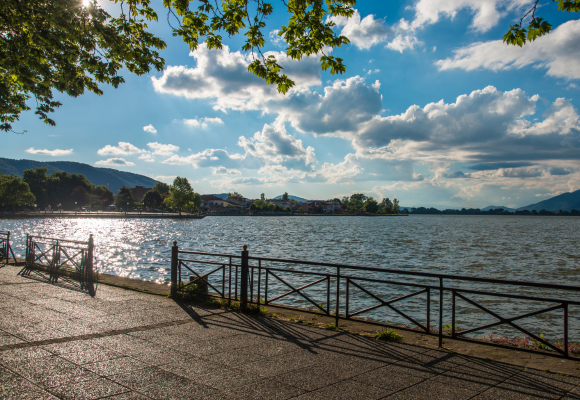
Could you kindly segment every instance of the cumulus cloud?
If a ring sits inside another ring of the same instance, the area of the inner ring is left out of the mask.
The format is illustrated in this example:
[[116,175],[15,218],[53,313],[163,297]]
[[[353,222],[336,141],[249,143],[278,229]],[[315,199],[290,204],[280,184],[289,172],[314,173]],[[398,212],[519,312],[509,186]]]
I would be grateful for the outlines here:
[[177,176],[157,176],[152,179],[163,182],[168,183],[172,183],[173,181]]
[[272,107],[272,110],[278,112],[280,120],[287,120],[291,122],[292,126],[302,132],[310,132],[316,134],[325,134],[343,132],[356,131],[360,123],[371,119],[382,111],[382,96],[379,92],[380,86],[379,80],[369,86],[362,77],[357,76],[344,80],[337,80],[330,86],[325,87],[323,96],[317,92],[296,94],[276,107]]
[[211,118],[207,117],[205,118],[183,119],[183,121],[186,125],[196,127],[207,128],[209,124],[216,124],[220,125],[224,124],[223,120],[220,118]]
[[274,163],[278,164],[290,159],[299,160],[303,160],[305,165],[310,165],[314,163],[316,159],[314,149],[310,146],[305,149],[300,140],[287,133],[283,123],[276,126],[265,124],[261,132],[256,132],[252,138],[248,139],[243,136],[239,138],[238,145],[244,149],[246,153],[252,156],[263,160],[268,163]]
[[139,156],[139,159],[143,160],[146,162],[154,162],[155,160],[155,159],[152,153],[148,152],[146,153],[144,153]]
[[152,134],[156,134],[157,132],[157,130],[152,126],[154,125],[150,124],[148,125],[143,127],[143,130]]
[[415,13],[415,17],[411,24],[412,29],[421,28],[439,22],[440,17],[444,17],[452,19],[456,16],[458,12],[465,9],[469,9],[473,15],[471,26],[475,31],[486,32],[497,24],[502,16],[505,12],[523,7],[532,3],[532,0],[420,0],[414,5]]
[[240,171],[236,169],[228,169],[222,166],[223,167],[212,168],[212,174],[215,175],[227,175],[232,176],[241,175],[241,171]]
[[[539,96],[529,96],[520,89],[502,92],[490,86],[458,97],[455,102],[445,104],[443,100],[423,106],[413,105],[401,114],[383,117],[377,115],[370,120],[360,124],[359,129],[343,137],[350,138],[359,160],[363,159],[389,161],[391,169],[405,167],[407,177],[414,173],[414,180],[426,180],[449,179],[459,182],[457,178],[477,179],[486,184],[493,181],[510,186],[512,181],[522,182],[529,178],[534,178],[553,189],[554,182],[550,182],[549,176],[562,176],[578,169],[578,150],[580,146],[580,116],[568,99],[557,99],[551,104],[541,118],[534,118]],[[412,164],[426,164],[433,173],[433,178],[412,171]],[[476,172],[467,174],[462,172],[446,173],[452,163],[464,163],[458,168],[467,168]],[[458,194],[464,198],[472,198],[474,192],[462,192]],[[559,186],[564,183],[558,179]]]
[[145,150],[140,149],[130,143],[126,142],[119,142],[117,146],[106,145],[106,146],[98,150],[97,153],[100,155],[128,155],[137,154],[145,152]]
[[216,167],[224,166],[228,168],[239,168],[245,156],[241,154],[229,154],[226,150],[220,149],[205,149],[207,150],[186,156],[179,156],[174,154],[167,159],[161,162],[164,163],[174,165],[191,165],[195,168]]
[[580,20],[566,22],[559,26],[550,33],[522,47],[514,46],[507,46],[500,40],[476,43],[455,50],[453,58],[448,58],[444,60],[440,60],[435,63],[440,70],[463,69],[468,71],[481,68],[496,71],[514,69],[520,69],[527,66],[532,66],[536,68],[547,69],[547,75],[560,78],[573,79],[580,79],[580,69],[576,66],[580,65]]
[[35,149],[31,147],[25,150],[27,153],[34,154],[38,154],[56,157],[57,156],[62,156],[70,154],[73,152],[73,149],[64,150],[58,149],[53,150],[41,149]]
[[424,43],[420,41],[414,36],[398,34],[391,42],[387,44],[386,48],[403,53],[403,51],[408,49],[413,50],[418,46],[422,45]]
[[548,171],[551,175],[558,176],[563,176],[571,174],[574,171],[570,168],[554,167],[550,167]]
[[115,167],[122,166],[132,166],[136,165],[132,162],[126,161],[125,159],[121,158],[108,158],[110,159],[97,161],[95,164],[97,165],[110,166],[117,166]]
[[355,154],[346,154],[344,161],[337,164],[329,163],[324,163],[317,173],[326,179],[328,183],[336,183],[346,181],[363,172],[363,169],[357,165]]
[[[231,110],[259,110],[266,101],[283,101],[287,97],[277,92],[276,85],[268,85],[262,80],[248,71],[248,65],[252,60],[250,55],[245,55],[239,52],[230,52],[229,47],[225,46],[220,50],[209,50],[206,45],[202,44],[190,55],[196,59],[196,68],[190,68],[183,66],[168,66],[160,78],[152,77],[152,82],[155,90],[161,93],[165,93],[193,99],[213,99],[214,109],[224,111]],[[283,72],[296,82],[296,86],[290,90],[290,94],[321,83],[319,61],[317,56],[304,58],[300,61],[291,59],[281,52],[266,52],[266,56],[273,55],[284,69]]]
[[340,34],[346,36],[357,48],[367,50],[375,45],[386,41],[392,30],[385,24],[383,19],[375,19],[374,15],[368,15],[361,20],[361,16],[357,9],[354,14],[351,18],[337,16],[329,19],[339,27],[342,27]]
[[153,150],[153,154],[163,156],[170,156],[172,155],[179,150],[179,147],[175,145],[169,144],[163,144],[155,142],[151,142],[146,145]]

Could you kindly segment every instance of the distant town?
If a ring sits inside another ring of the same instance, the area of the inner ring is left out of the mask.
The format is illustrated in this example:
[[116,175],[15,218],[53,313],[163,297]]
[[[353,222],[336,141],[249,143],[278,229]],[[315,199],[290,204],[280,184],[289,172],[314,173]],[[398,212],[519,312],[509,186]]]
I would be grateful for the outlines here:
[[383,214],[396,215],[408,211],[401,210],[397,199],[383,198],[380,202],[361,193],[357,193],[339,198],[320,200],[307,200],[285,193],[274,198],[267,198],[263,193],[259,199],[250,199],[237,192],[222,194],[196,194],[186,178],[176,177],[172,185],[160,182],[150,187],[140,185],[130,188],[124,186],[115,194],[105,185],[94,185],[83,175],[60,171],[47,174],[47,168],[25,169],[22,177],[0,174],[0,206],[6,211],[32,210],[37,211],[53,211],[58,210],[86,212],[97,211],[172,211],[220,215],[245,214]]

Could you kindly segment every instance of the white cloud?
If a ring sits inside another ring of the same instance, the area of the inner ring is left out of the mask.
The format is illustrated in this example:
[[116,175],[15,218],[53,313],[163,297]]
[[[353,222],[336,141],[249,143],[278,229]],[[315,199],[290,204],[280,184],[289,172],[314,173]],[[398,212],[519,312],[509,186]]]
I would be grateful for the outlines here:
[[240,154],[229,154],[226,150],[218,149],[207,149],[201,152],[187,156],[182,156],[174,155],[161,162],[172,165],[191,165],[195,168],[216,167],[224,166],[229,167],[240,167],[240,163],[244,160],[244,155]]
[[458,12],[464,9],[469,9],[473,15],[471,26],[475,31],[486,32],[497,24],[502,16],[507,11],[518,9],[533,2],[532,0],[420,0],[414,5],[415,13],[415,18],[410,25],[414,29],[421,28],[438,22],[441,16],[454,19]]
[[358,166],[355,160],[355,154],[347,154],[344,161],[337,164],[329,163],[324,163],[320,169],[317,173],[326,179],[328,183],[336,183],[344,181],[347,181],[351,178],[361,173],[362,173],[363,169]]
[[359,75],[345,80],[337,80],[330,86],[325,87],[323,96],[316,92],[308,93],[304,92],[291,97],[285,102],[272,107],[270,111],[279,113],[279,120],[286,120],[291,122],[292,126],[302,132],[310,132],[316,134],[324,134],[356,131],[360,123],[369,120],[382,111],[382,97],[379,92],[380,84],[378,80],[373,84],[369,85]]
[[179,150],[179,147],[175,145],[169,144],[161,144],[156,142],[152,142],[147,144],[147,146],[153,150],[153,154],[163,156],[170,156],[172,155]]
[[375,19],[373,14],[368,15],[361,20],[361,16],[357,9],[351,18],[342,17],[340,16],[329,18],[339,27],[343,27],[340,34],[346,36],[358,49],[369,49],[375,45],[386,41],[391,32],[390,28],[384,24],[384,20],[380,19]]
[[145,152],[145,150],[140,149],[130,143],[126,142],[119,142],[117,146],[106,145],[106,146],[98,150],[97,153],[100,155],[128,155],[137,154]]
[[154,162],[155,160],[155,159],[152,153],[149,152],[141,154],[138,158],[147,162]]
[[272,30],[269,34],[270,43],[271,43],[275,46],[280,48],[284,48],[286,47],[286,43],[283,37],[277,35],[281,31],[279,30]]
[[197,119],[199,118],[191,119],[183,119],[183,122],[187,125],[195,127],[198,127],[207,128],[209,124],[217,124],[221,125],[224,124],[223,120],[220,118],[213,118],[205,117],[207,118],[203,118]]
[[290,159],[303,160],[305,165],[310,165],[314,163],[316,159],[313,147],[304,148],[301,140],[295,138],[287,133],[283,124],[273,125],[265,124],[261,132],[256,132],[252,138],[248,139],[243,136],[239,138],[238,145],[245,149],[245,153],[269,163],[279,164]]
[[132,162],[127,161],[122,158],[108,158],[110,159],[97,161],[95,164],[97,165],[110,166],[132,166],[136,165]]
[[547,69],[547,75],[560,78],[573,79],[580,79],[580,33],[580,20],[566,22],[559,26],[552,32],[522,47],[507,45],[500,40],[476,43],[457,49],[453,58],[437,61],[436,64],[440,70],[463,69],[468,71],[480,68],[496,71],[514,69],[520,69],[527,66],[538,68]]
[[174,179],[178,176],[157,176],[152,179],[170,184],[172,184]]
[[214,109],[224,111],[229,109],[236,110],[257,110],[262,109],[263,104],[268,101],[283,101],[291,94],[321,83],[319,61],[317,56],[305,58],[300,61],[291,59],[281,52],[266,52],[265,56],[273,55],[284,69],[283,72],[295,81],[296,85],[286,96],[279,93],[275,85],[268,85],[262,80],[248,71],[248,65],[252,60],[250,55],[245,55],[239,52],[230,52],[229,47],[225,46],[220,50],[210,50],[203,44],[194,52],[189,54],[196,59],[196,68],[189,68],[182,66],[168,66],[160,78],[152,77],[152,82],[155,90],[161,93],[165,93],[193,99],[213,99]]
[[27,153],[34,154],[38,154],[51,156],[55,157],[58,156],[62,156],[70,154],[73,152],[73,149],[64,150],[58,149],[52,150],[42,149],[35,149],[31,147],[25,150]]
[[386,48],[403,53],[403,51],[407,49],[414,50],[416,46],[419,46],[423,44],[423,42],[419,41],[415,36],[398,34],[391,42],[387,44]]
[[157,130],[152,126],[154,125],[150,124],[148,125],[143,127],[143,130],[152,134],[156,134],[157,132]]
[[236,169],[228,169],[222,166],[216,168],[212,168],[212,174],[215,175],[227,175],[232,176],[241,175],[241,171],[240,171]]

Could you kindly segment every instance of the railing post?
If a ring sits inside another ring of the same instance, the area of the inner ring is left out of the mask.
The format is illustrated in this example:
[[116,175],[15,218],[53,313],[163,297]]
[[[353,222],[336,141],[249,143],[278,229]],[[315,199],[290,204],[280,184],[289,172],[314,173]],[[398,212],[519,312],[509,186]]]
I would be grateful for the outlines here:
[[439,330],[438,334],[439,334],[438,346],[442,348],[443,334],[442,335],[443,326],[443,278],[440,277],[439,280]]
[[178,250],[177,241],[174,241],[173,244],[172,248],[171,271],[171,282],[170,293],[173,299],[174,298],[175,298],[177,294],[177,278],[178,256]]
[[94,251],[94,239],[92,234],[90,234],[88,245],[88,251],[86,263],[86,286],[88,289],[90,295],[92,296],[95,294],[94,289],[93,255]]
[[564,303],[563,305],[564,317],[564,347],[565,357],[569,357],[569,351],[568,324],[568,303]]
[[337,275],[336,284],[337,282],[336,291],[336,302],[335,321],[335,327],[338,328],[339,324],[339,318],[340,298],[340,267],[337,267]]
[[243,250],[241,254],[241,272],[240,295],[240,301],[241,307],[244,311],[247,307],[248,293],[249,264],[248,261],[249,253],[245,244]]

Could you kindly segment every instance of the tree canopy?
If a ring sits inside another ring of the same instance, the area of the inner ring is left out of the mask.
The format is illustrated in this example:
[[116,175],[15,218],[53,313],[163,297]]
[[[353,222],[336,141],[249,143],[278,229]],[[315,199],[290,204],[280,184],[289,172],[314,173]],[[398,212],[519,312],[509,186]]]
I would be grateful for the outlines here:
[[28,184],[16,176],[4,175],[0,174],[0,206],[9,206],[13,209],[18,206],[31,205],[36,201],[35,197],[32,193]]
[[[45,123],[55,126],[55,121],[48,115],[62,104],[53,100],[53,89],[76,98],[87,90],[100,95],[104,92],[98,85],[105,83],[117,88],[125,79],[118,73],[123,68],[138,75],[149,73],[151,69],[162,70],[165,63],[157,51],[166,48],[166,43],[149,31],[148,22],[157,21],[158,17],[149,0],[108,0],[118,5],[118,16],[112,16],[95,0],[3,0],[0,4],[0,91],[3,95],[0,104],[0,130],[10,131],[22,112],[30,109],[27,103],[32,97],[37,101],[36,113]],[[174,36],[179,36],[194,52],[202,42],[210,49],[222,49],[223,33],[229,37],[240,35],[245,38],[241,49],[254,55],[248,70],[268,83],[277,85],[278,92],[285,93],[295,84],[283,72],[275,57],[262,51],[267,44],[262,30],[267,26],[265,21],[274,11],[274,5],[263,0],[200,0],[198,4],[188,0],[163,0],[163,5],[167,10],[167,20],[172,28]],[[352,17],[356,0],[287,0],[282,2],[288,17],[288,23],[280,28],[278,33],[287,43],[286,54],[294,60],[313,55],[319,56],[320,67],[334,74],[344,72],[346,68],[341,59],[326,54],[325,49],[338,47],[349,42],[347,38],[332,31],[333,22],[326,17],[335,16]]]
[[175,179],[169,190],[169,197],[165,198],[165,203],[168,207],[179,210],[180,216],[182,210],[198,210],[202,203],[201,196],[197,193],[195,193],[187,179],[178,176]]
[[161,182],[157,182],[153,187],[153,189],[158,191],[160,195],[169,192],[170,187],[168,184]]
[[[536,16],[539,0],[535,0],[530,9],[522,17],[517,24],[511,25],[510,29],[503,37],[503,41],[508,44],[515,45],[522,47],[527,42],[531,42],[548,33],[552,30],[552,25],[542,17]],[[552,2],[558,2],[558,9],[563,12],[576,12],[576,13],[580,12],[580,0],[552,0]],[[524,21],[527,21],[527,26],[524,26]]]
[[115,197],[115,201],[114,203],[117,209],[124,209],[128,211],[128,209],[133,208],[135,204],[135,200],[133,195],[128,188],[122,187],[119,192]]

